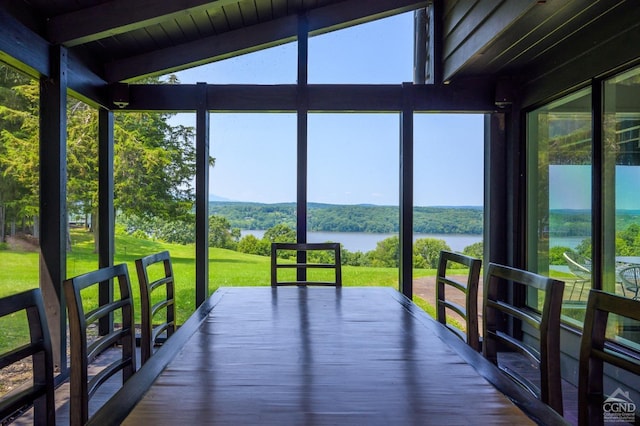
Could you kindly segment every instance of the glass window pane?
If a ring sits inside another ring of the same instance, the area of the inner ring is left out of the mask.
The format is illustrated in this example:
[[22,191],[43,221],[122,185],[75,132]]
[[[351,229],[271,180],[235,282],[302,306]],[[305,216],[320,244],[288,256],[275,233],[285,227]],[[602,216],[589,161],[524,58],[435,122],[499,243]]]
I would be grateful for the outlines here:
[[[604,269],[603,290],[627,297],[638,299],[640,284],[640,199],[637,194],[640,183],[640,66],[604,82],[604,120],[603,127],[605,180],[604,187]],[[633,341],[638,341],[638,326],[625,319],[614,317],[609,320],[615,336]]]
[[72,277],[98,269],[98,254],[95,237],[99,227],[95,219],[97,214],[98,180],[98,117],[97,110],[77,99],[69,97],[67,104],[67,202],[69,226],[69,241],[70,249],[67,254],[67,277]]
[[[423,305],[435,315],[435,280],[433,271],[437,268],[440,250],[449,250],[482,259],[483,253],[484,152],[484,116],[479,114],[467,114],[422,113],[414,115],[414,208],[413,229],[414,251],[413,255],[414,299],[421,296]],[[447,289],[448,297],[465,306],[464,292]],[[466,280],[468,269],[455,264],[456,269],[451,269],[448,274]],[[455,321],[456,326],[464,330],[465,321],[452,310],[447,310],[446,315]],[[482,288],[481,284],[478,300],[480,313]]]
[[[564,280],[566,284],[564,295],[563,314],[565,320],[581,323],[584,318],[584,307],[591,284],[591,227],[592,213],[591,200],[592,146],[591,133],[591,89],[585,89],[542,107],[528,114],[527,121],[528,167],[528,261],[529,269]],[[538,306],[538,300],[529,300],[530,306]]]
[[398,285],[399,233],[399,122],[397,114],[310,114],[308,122],[308,242],[334,241],[342,244],[343,282],[347,285]]
[[[212,292],[220,286],[270,285],[270,256],[271,242],[296,241],[297,150],[296,135],[297,123],[296,114],[274,113],[216,113],[211,115],[211,156],[215,158],[215,165],[210,170],[209,205],[210,224],[209,251],[209,287]],[[231,238],[224,241],[218,237],[223,226],[231,232]]]
[[367,83],[371,84],[398,83],[413,80],[413,11],[398,15],[312,37],[309,39],[308,78],[309,83],[329,84],[334,83]]
[[180,71],[174,74],[182,84],[204,82],[211,84],[295,84],[297,79],[297,41],[253,52]]
[[11,267],[0,268],[0,297],[39,286],[39,128],[39,82],[15,70],[7,65],[0,63],[0,256],[2,265],[11,265]]

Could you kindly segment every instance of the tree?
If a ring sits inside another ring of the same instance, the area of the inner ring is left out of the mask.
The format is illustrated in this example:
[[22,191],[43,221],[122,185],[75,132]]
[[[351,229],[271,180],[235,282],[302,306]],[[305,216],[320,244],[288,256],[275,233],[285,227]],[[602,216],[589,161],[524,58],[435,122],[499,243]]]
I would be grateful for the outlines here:
[[463,254],[480,259],[482,259],[484,254],[483,249],[483,243],[484,242],[480,241],[465,247],[463,250]]
[[416,240],[413,247],[414,255],[423,259],[425,267],[431,269],[437,268],[439,260],[440,252],[442,250],[452,251],[451,249],[444,240],[432,238],[422,238]]
[[[7,67],[0,67],[0,171],[2,178],[0,185],[0,205],[3,222],[5,217],[14,221],[21,217],[27,217],[34,221],[34,235],[38,234],[36,221],[39,209],[39,134],[38,105],[39,87],[37,83],[11,70]],[[4,221],[2,227],[4,231]]]
[[[192,127],[169,125],[169,113],[125,112],[115,114],[114,127],[114,204],[117,212],[149,219],[153,217],[184,220],[190,218],[194,196],[193,177],[195,173],[195,156],[194,131]],[[0,224],[11,206],[14,213],[36,218],[38,214],[39,178],[39,101],[39,87],[37,82],[5,72],[8,68],[0,67],[0,170],[2,177],[0,184]],[[67,119],[67,158],[68,178],[67,183],[68,209],[72,214],[95,215],[97,208],[98,176],[98,115],[96,110],[76,99],[69,98]],[[146,83],[176,83],[177,79],[170,77],[165,81],[156,78],[146,79]],[[97,222],[93,219],[94,229],[97,236]],[[209,165],[215,164],[213,158],[209,158]]]
[[237,246],[237,251],[244,253],[266,256],[270,256],[270,246],[268,241],[264,239],[260,240],[255,235],[249,234],[241,238]]
[[284,224],[278,224],[271,228],[266,231],[263,237],[265,239],[270,243],[277,242],[296,242],[296,233],[294,229]]
[[399,264],[399,236],[392,236],[376,243],[376,249],[370,252],[371,266],[378,267],[397,267]]
[[209,232],[208,243],[210,247],[215,247],[235,250],[241,234],[239,228],[231,228],[230,222],[226,218],[221,216],[211,215],[209,218]]

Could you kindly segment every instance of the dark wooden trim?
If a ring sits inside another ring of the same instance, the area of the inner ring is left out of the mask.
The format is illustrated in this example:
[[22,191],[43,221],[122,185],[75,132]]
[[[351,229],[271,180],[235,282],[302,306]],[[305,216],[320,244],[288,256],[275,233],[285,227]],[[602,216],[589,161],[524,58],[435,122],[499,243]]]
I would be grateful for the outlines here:
[[400,162],[399,167],[399,236],[400,240],[399,281],[400,292],[410,299],[413,295],[413,182],[413,165],[414,161],[413,148],[414,119],[412,91],[404,89],[411,87],[411,83],[404,83],[403,88],[403,106],[400,116],[400,138],[399,145],[400,153],[399,158]]
[[182,349],[184,345],[197,330],[213,308],[218,304],[225,294],[226,289],[218,289],[213,295],[205,300],[171,338],[171,340],[160,347],[148,361],[127,381],[126,385],[122,388],[89,419],[88,425],[104,426],[111,425],[120,425],[129,413],[144,395],[163,370]]
[[98,209],[97,213],[98,235],[98,256],[99,258],[98,267],[101,268],[109,266],[113,266],[115,250],[114,234],[115,230],[115,213],[113,209],[114,197],[114,179],[113,172],[114,150],[114,116],[112,111],[100,109],[99,114],[98,142],[99,150],[98,159],[99,163],[98,172]]
[[[10,15],[4,8],[0,8],[0,27],[2,31],[0,37],[0,60],[21,71],[35,78],[50,75],[50,61],[56,61],[50,54],[50,44],[44,39]],[[93,105],[106,105],[102,88],[107,83],[91,70],[73,53],[66,51],[66,76],[67,86],[76,96],[84,101]]]
[[47,24],[47,32],[52,43],[63,44],[68,47],[84,44],[104,38],[163,22],[169,19],[173,19],[184,15],[186,8],[192,13],[204,12],[213,7],[220,8],[230,4],[237,3],[237,0],[182,0],[178,2],[159,0],[112,0],[97,5],[55,16],[50,19]]
[[0,38],[0,61],[4,62],[19,70],[28,74],[35,78],[41,75],[49,76],[50,71],[49,66],[50,58],[49,43],[21,23],[12,16],[2,7],[0,10],[0,27],[2,31]]
[[485,115],[485,156],[484,160],[485,166],[484,200],[485,212],[492,212],[484,215],[484,263],[495,262],[507,263],[509,234],[506,224],[508,219],[507,180],[508,172],[507,147],[505,123],[506,119],[506,113],[495,113]]
[[[308,110],[312,112],[348,111],[381,112],[398,112],[402,110],[402,92],[410,92],[414,102],[414,110],[422,112],[436,111],[441,112],[495,112],[493,84],[485,80],[469,80],[471,81],[447,85],[408,85],[404,89],[402,85],[315,84],[307,85],[308,101]],[[216,85],[208,84],[207,107],[208,111],[249,111],[290,112],[297,111],[299,102],[298,85]],[[196,111],[197,85],[141,85],[133,84],[129,86],[130,101],[125,110]]]
[[[0,60],[17,69],[35,78],[50,75],[50,61],[56,61],[50,55],[50,44],[44,39],[10,15],[4,8],[0,8],[0,27],[2,31],[0,35]],[[67,86],[75,96],[92,105],[106,105],[102,88],[106,82],[94,72],[88,69],[84,63],[73,53],[66,51],[66,76]]]
[[428,28],[429,22],[427,18],[427,12],[425,8],[414,11],[414,45],[413,74],[413,80],[414,84],[424,84],[426,81],[428,58],[427,50],[429,47]]
[[[517,18],[536,5],[536,1],[505,1],[501,2],[489,1],[476,1],[470,14],[465,13],[460,20],[451,21],[448,28],[449,32],[444,35],[445,39],[443,58],[443,77],[445,81],[451,79],[472,57],[480,52],[496,35],[505,30],[505,23],[513,24]],[[461,7],[467,7],[471,2],[460,2]]]
[[72,52],[69,52],[69,62],[68,87],[73,96],[94,107],[112,108],[114,106],[109,103],[107,84],[105,80],[95,71],[87,67],[81,58]]
[[66,314],[62,287],[62,283],[66,276],[66,246],[68,225],[66,199],[67,165],[66,156],[67,116],[67,50],[61,47],[54,47],[51,51],[51,78],[40,78],[40,210],[39,214],[40,224],[40,286],[46,303],[45,307],[51,335],[54,364],[60,367],[62,374],[66,374],[67,367],[66,342]]
[[[589,83],[593,77],[600,77],[610,73],[617,68],[630,67],[640,61],[638,50],[631,47],[640,45],[640,24],[637,14],[625,13],[608,23],[597,24],[595,31],[583,31],[563,44],[562,48],[557,50],[556,56],[547,55],[527,69],[527,82],[521,91],[523,99],[521,104],[527,108],[546,102],[563,94]],[[609,32],[612,26],[619,28],[619,32],[614,37],[610,37]],[[579,55],[567,57],[565,52],[583,52]],[[638,7],[632,2],[627,2],[634,7]]]
[[435,1],[428,8],[429,36],[428,69],[427,82],[433,84],[442,84],[443,80],[443,48],[444,44],[443,37],[443,30],[444,2],[440,1]]
[[[113,266],[115,251],[115,224],[114,197],[114,179],[113,172],[114,150],[114,121],[113,112],[100,108],[98,133],[99,145],[98,207],[97,216],[98,260],[99,268]],[[106,305],[114,298],[109,283],[101,283],[99,287],[99,304]],[[100,319],[100,332],[103,336],[112,330],[112,325],[107,317]]]
[[108,83],[126,82],[136,78],[140,75],[160,75],[184,69],[185,65],[197,66],[260,50],[295,41],[295,31],[297,18],[294,14],[282,18],[231,31],[175,46],[168,47],[126,58],[115,60],[105,64],[105,76]]
[[[605,251],[603,231],[605,224],[605,211],[608,207],[603,203],[604,191],[606,187],[604,181],[605,150],[602,132],[604,115],[603,112],[603,86],[602,81],[593,79],[591,89],[592,151],[592,169],[591,173],[592,181],[592,222],[591,226],[592,244],[592,288],[597,289],[603,289],[603,259],[605,255]],[[614,210],[614,223],[615,221],[615,206],[611,206]]]
[[[308,212],[307,208],[308,194],[308,103],[309,99],[308,86],[308,53],[309,23],[308,16],[301,14],[298,18],[298,27],[297,31],[298,43],[297,74],[297,148],[297,162],[296,229],[296,243],[303,244],[307,242],[307,218]],[[297,281],[307,281],[307,269],[301,268],[296,271]],[[297,251],[297,262],[301,264],[306,263],[307,251]]]
[[206,108],[207,96],[207,83],[200,83],[196,86],[199,91],[198,101],[199,103],[196,113],[196,217],[196,273],[195,294],[196,306],[203,303],[209,295],[209,275],[208,242],[209,226],[208,222],[209,216],[208,198],[209,190],[209,168],[210,146],[210,115]]

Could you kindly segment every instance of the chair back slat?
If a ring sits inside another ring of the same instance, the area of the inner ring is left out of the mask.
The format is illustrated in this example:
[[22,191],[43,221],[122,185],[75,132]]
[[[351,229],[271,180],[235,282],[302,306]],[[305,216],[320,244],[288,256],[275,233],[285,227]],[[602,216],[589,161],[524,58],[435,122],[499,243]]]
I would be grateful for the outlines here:
[[[484,284],[483,309],[484,313],[483,354],[513,379],[560,414],[563,410],[560,364],[560,316],[564,286],[564,282],[527,271],[493,263],[489,263]],[[504,356],[508,351],[525,358],[537,366],[537,377],[531,378],[523,371],[510,367],[499,359],[499,353]],[[526,291],[526,294],[536,294],[543,298],[543,304],[534,308],[515,302],[518,291]],[[523,330],[524,323],[533,335],[528,337]]]
[[[136,269],[140,288],[141,302],[141,364],[146,363],[154,352],[154,348],[173,335],[176,329],[175,306],[175,282],[170,254],[167,250],[152,254],[136,260]],[[162,267],[158,277],[150,278],[150,269],[158,266]],[[163,334],[167,338],[162,338]],[[163,312],[164,316],[160,319]]]
[[[476,351],[481,351],[481,346],[478,327],[478,286],[482,260],[465,255],[442,250],[440,254],[436,278],[436,317],[439,322],[446,326]],[[465,332],[453,325],[447,319],[447,311],[452,311],[465,321]],[[464,307],[450,298],[451,292],[463,293],[465,302]],[[465,274],[464,280],[460,281],[457,277],[453,276],[458,266],[464,268]]]
[[[626,410],[632,405],[626,404],[610,405],[607,415],[613,416],[604,420],[605,400],[611,398],[629,402],[628,390],[617,388],[612,395],[605,395],[604,365],[607,364],[634,374],[636,384],[640,379],[640,352],[637,348],[640,344],[640,338],[631,341],[626,335],[624,339],[608,340],[606,331],[616,322],[622,329],[626,326],[637,332],[640,326],[640,301],[627,298],[597,290],[591,290],[588,298],[580,349],[578,395],[578,423],[582,426],[624,421],[635,424],[640,424],[640,419],[636,410]],[[635,400],[634,407],[639,402]]]
[[[111,377],[121,371],[123,384],[136,372],[134,312],[133,301],[127,265],[121,264],[103,268],[65,280],[64,289],[69,315],[70,353],[70,422],[72,426],[85,424],[90,417],[89,402],[95,391]],[[118,347],[122,352],[121,356],[107,363],[97,374],[89,378],[89,368],[97,356],[113,347]],[[109,297],[106,301],[98,298],[98,307],[91,310],[85,310],[85,304],[90,305],[83,298],[83,290],[87,290],[87,299],[91,290],[97,293],[100,285],[107,285]],[[89,342],[87,330],[106,318],[109,323],[109,331],[104,333],[99,330],[94,334],[98,334]],[[120,313],[122,322],[121,327],[114,331],[113,317],[115,313]],[[116,282],[119,290],[119,299],[113,300]]]
[[42,297],[41,289],[34,289],[0,298],[0,317],[4,317],[25,311],[28,325],[29,343],[11,349],[6,352],[0,353],[0,368],[4,368],[30,358],[32,363],[32,378],[30,382],[11,391],[0,397],[0,423],[4,424],[5,419],[33,404],[33,418],[34,424],[43,425],[55,425],[54,378],[52,348]]
[[[272,243],[271,248],[271,285],[275,287],[278,286],[305,286],[309,285],[342,287],[341,254],[340,243]],[[312,269],[333,269],[333,280],[307,280],[307,272]],[[284,251],[292,251],[296,253],[296,262],[286,262],[278,256]],[[312,253],[323,253],[329,253],[330,261],[314,261],[310,258]],[[280,278],[279,271],[288,270],[296,270],[296,278],[284,280]]]

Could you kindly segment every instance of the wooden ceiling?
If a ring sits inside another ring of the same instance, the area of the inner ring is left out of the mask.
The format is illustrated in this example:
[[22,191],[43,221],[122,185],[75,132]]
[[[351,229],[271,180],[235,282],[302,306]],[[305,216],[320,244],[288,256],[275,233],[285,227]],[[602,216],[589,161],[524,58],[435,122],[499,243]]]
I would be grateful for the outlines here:
[[298,15],[307,15],[309,31],[313,35],[405,12],[426,6],[427,1],[405,0],[378,0],[372,1],[350,0],[205,0],[11,0],[7,6],[13,15],[51,44],[61,44],[107,82],[129,81],[149,74],[161,74],[242,54],[296,40],[298,25]]
[[[444,44],[443,61],[445,65],[444,79],[476,75],[504,75],[525,74],[533,78],[541,78],[562,67],[579,56],[587,56],[600,45],[614,38],[620,38],[616,50],[627,50],[636,54],[640,53],[636,44],[624,44],[624,34],[631,36],[640,34],[640,3],[636,0],[589,0],[485,1],[478,0],[468,1],[446,0],[443,21]],[[593,62],[603,58],[593,57]]]

